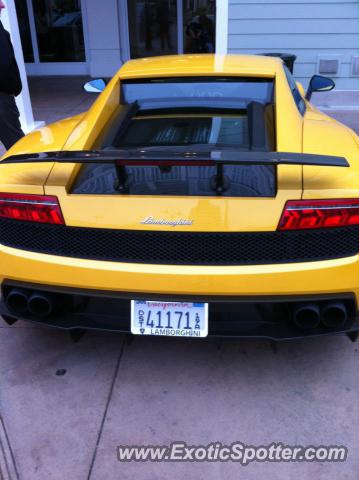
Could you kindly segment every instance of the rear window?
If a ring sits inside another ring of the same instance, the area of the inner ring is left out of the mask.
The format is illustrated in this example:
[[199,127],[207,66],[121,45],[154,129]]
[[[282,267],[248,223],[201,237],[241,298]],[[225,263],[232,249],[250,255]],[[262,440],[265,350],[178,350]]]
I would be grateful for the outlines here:
[[273,102],[273,94],[274,84],[273,79],[263,78],[201,77],[178,78],[164,79],[163,78],[125,81],[121,82],[121,104],[132,103],[137,101],[142,108],[161,108],[180,106],[195,106],[212,107],[216,106],[233,108],[238,107],[245,108],[249,102],[256,101],[266,104]]
[[164,116],[136,117],[131,120],[126,130],[118,140],[113,142],[112,146],[116,148],[126,147],[147,146],[180,146],[202,144],[222,146],[231,145],[245,149],[249,149],[249,140],[247,116],[243,114],[231,115],[219,114],[203,115],[189,114],[184,115],[178,114],[175,116]]
[[[236,151],[261,150],[273,151],[275,144],[273,97],[274,79],[248,78],[220,78],[192,77],[188,78],[123,81],[121,87],[121,104],[96,142],[95,149],[135,149],[148,148],[165,152],[192,152],[191,144],[196,152],[208,152],[217,147]],[[271,165],[226,165],[223,169],[224,190],[218,193],[217,187],[218,169],[214,166],[135,166],[129,161],[125,168],[126,178],[126,194],[132,195],[187,196],[215,196],[219,194],[229,197],[273,197],[276,193],[276,168]],[[118,194],[116,170],[113,165],[85,165],[77,176],[72,192],[78,194]]]

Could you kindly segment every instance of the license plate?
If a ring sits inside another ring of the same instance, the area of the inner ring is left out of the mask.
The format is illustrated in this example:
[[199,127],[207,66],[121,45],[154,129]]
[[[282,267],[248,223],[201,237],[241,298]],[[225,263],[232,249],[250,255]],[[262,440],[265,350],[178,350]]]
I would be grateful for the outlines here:
[[208,304],[204,303],[149,301],[131,300],[131,333],[138,335],[152,335],[165,336],[188,337],[206,337],[208,334]]

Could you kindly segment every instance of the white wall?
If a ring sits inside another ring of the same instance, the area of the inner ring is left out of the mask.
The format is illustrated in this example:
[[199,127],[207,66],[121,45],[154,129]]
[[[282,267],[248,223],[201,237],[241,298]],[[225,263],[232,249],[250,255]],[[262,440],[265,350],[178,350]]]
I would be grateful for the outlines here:
[[297,57],[294,73],[305,85],[313,74],[317,72],[318,56],[339,56],[341,63],[339,74],[335,79],[338,87],[344,89],[359,89],[359,77],[354,77],[351,73],[353,55],[359,56],[359,0],[229,0],[229,28],[228,47],[230,53],[250,53],[275,52],[294,53]]
[[216,53],[221,54],[226,54],[228,50],[228,0],[217,0],[216,3]]

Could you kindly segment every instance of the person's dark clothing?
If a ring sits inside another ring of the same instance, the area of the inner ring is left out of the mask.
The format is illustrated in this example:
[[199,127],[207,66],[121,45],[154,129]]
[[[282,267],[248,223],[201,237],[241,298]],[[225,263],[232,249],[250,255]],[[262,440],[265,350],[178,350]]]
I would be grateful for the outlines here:
[[4,145],[7,150],[20,139],[24,136],[20,123],[19,118],[19,112],[15,101],[15,97],[11,95],[4,93],[0,93],[0,140]]
[[24,135],[21,129],[19,118],[19,112],[15,102],[15,96],[21,93],[22,87],[21,79],[9,33],[4,28],[0,20],[0,140],[4,145],[7,150]]
[[170,11],[167,4],[163,1],[157,9],[157,22],[159,26],[159,34],[161,42],[162,51],[165,47],[166,42],[168,49],[172,49],[170,34],[170,26],[171,22],[170,15]]
[[212,53],[214,50],[214,29],[213,24],[210,18],[203,14],[191,20],[193,21],[187,26],[186,31],[186,35],[188,36],[189,40],[187,49],[189,53]]
[[0,20],[0,92],[15,96],[19,95],[22,89],[22,85],[19,71],[15,56],[9,33],[4,28]]

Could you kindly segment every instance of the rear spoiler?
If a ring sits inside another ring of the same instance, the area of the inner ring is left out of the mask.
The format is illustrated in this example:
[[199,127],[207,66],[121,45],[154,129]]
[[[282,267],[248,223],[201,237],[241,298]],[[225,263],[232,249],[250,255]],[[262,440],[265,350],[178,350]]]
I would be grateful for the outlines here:
[[2,160],[0,164],[39,163],[55,162],[62,163],[70,163],[91,164],[102,163],[123,165],[164,166],[180,165],[185,166],[190,166],[202,164],[207,165],[279,165],[283,164],[292,165],[303,165],[348,167],[349,163],[344,157],[301,153],[244,151],[224,150],[214,148],[207,151],[189,147],[186,151],[176,151],[167,146],[164,150],[140,149],[130,149],[87,151],[66,151],[34,153],[10,156]]
[[116,189],[122,193],[128,193],[126,166],[158,166],[164,168],[169,168],[173,166],[215,166],[217,169],[215,189],[218,195],[224,191],[224,165],[303,165],[349,167],[347,160],[343,157],[300,153],[282,152],[269,152],[222,150],[214,148],[206,151],[199,149],[194,146],[190,146],[184,151],[179,151],[170,147],[165,147],[161,150],[153,150],[148,148],[138,149],[107,150],[91,151],[64,151],[17,155],[8,157],[1,161],[0,165],[9,164],[45,163],[51,162],[83,164],[112,164],[116,166],[117,178]]

